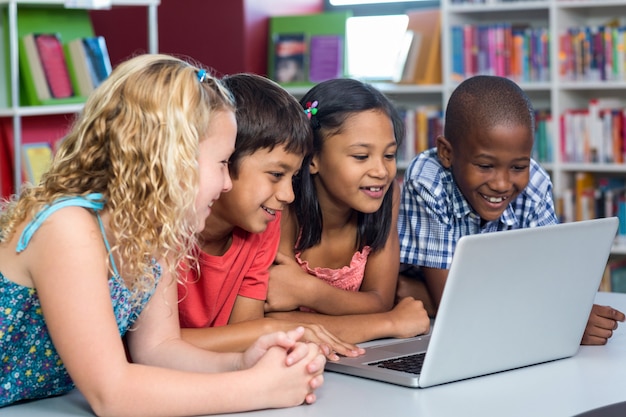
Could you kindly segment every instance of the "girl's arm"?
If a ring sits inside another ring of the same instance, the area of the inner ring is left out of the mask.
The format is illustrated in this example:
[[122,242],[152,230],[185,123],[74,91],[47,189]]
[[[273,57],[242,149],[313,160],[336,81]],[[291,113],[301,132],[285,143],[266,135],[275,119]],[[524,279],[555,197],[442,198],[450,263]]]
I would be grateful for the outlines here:
[[430,327],[430,320],[422,302],[411,297],[405,297],[393,309],[388,312],[337,316],[297,311],[268,313],[269,316],[282,320],[313,323],[322,325],[345,341],[356,344],[376,339],[389,337],[404,338],[414,336],[428,332]]
[[[394,304],[399,262],[399,247],[397,225],[400,197],[398,183],[393,181],[394,195],[390,232],[384,247],[375,253],[371,253],[368,259],[361,288],[359,292],[347,291],[333,287],[303,271],[294,260],[294,248],[296,229],[295,216],[283,215],[280,250],[281,256],[276,257],[280,264],[270,270],[270,283],[265,311],[289,311],[301,306],[305,306],[324,314],[337,315],[388,312]],[[283,231],[286,237],[283,242]]]
[[[136,328],[127,334],[132,355],[142,361],[168,367],[196,371],[192,372],[129,363],[115,322],[107,280],[106,252],[99,227],[89,211],[75,207],[67,207],[53,214],[40,228],[19,260],[37,289],[48,328],[55,346],[75,384],[86,398],[96,414],[135,415],[191,415],[290,406],[315,399],[313,390],[320,385],[323,360],[316,347],[295,342],[301,333],[271,335],[265,338],[246,354],[217,354],[192,347],[180,342],[176,304],[177,292],[171,276],[165,273],[154,295],[136,324]],[[256,358],[259,362],[250,369],[234,372],[211,374],[199,372],[229,370],[251,365]],[[272,346],[293,346],[290,356],[285,348]],[[295,363],[287,366],[289,355]]]
[[312,323],[280,320],[264,317],[264,301],[238,296],[230,318],[229,324],[224,326],[201,328],[182,328],[181,332],[183,339],[201,348],[218,352],[224,352],[243,351],[247,349],[261,336],[265,334],[279,331],[286,332],[300,326],[304,327],[304,333],[302,340],[319,344],[326,355],[330,359],[336,359],[335,352],[347,356],[355,356],[363,352],[355,346],[339,339],[320,325]]

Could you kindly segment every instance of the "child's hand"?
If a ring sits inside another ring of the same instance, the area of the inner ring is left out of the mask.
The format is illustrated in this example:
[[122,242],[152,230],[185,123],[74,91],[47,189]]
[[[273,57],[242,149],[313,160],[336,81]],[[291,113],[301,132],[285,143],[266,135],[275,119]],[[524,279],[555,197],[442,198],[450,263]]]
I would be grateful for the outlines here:
[[269,349],[266,353],[250,371],[256,374],[249,380],[254,382],[261,391],[260,395],[263,399],[265,407],[276,408],[295,406],[304,403],[310,404],[316,401],[315,390],[324,384],[323,374],[325,359],[316,344],[297,342],[295,349],[304,353],[303,358],[290,366],[286,365],[288,361],[285,350],[275,346]]
[[301,291],[304,280],[299,279],[303,274],[305,279],[307,276],[293,258],[278,252],[276,256],[274,265],[270,269],[270,277],[265,306],[265,312],[278,311],[291,311],[296,309],[301,305],[298,301],[297,294]]
[[353,344],[345,342],[339,339],[331,333],[323,326],[311,323],[301,324],[306,329],[302,340],[318,344],[327,359],[335,361],[339,359],[338,354],[349,357],[356,357],[365,353],[365,349],[359,347]]
[[618,328],[618,322],[624,322],[625,318],[625,314],[608,306],[602,306],[594,304],[585,329],[581,344],[586,345],[604,345],[612,335],[614,330]]
[[405,297],[399,301],[397,305],[388,313],[391,316],[393,332],[395,332],[389,336],[393,337],[404,338],[411,337],[429,332],[430,326],[430,320],[422,302],[411,297]]
[[[249,348],[242,354],[242,363],[239,369],[246,369],[254,366],[272,347],[281,347],[286,351],[285,362],[285,366],[290,366],[299,362],[308,354],[309,348],[306,343],[298,343],[304,334],[304,328],[301,326],[287,332],[276,332],[267,334],[262,336]],[[313,366],[311,373],[317,372],[317,367]]]

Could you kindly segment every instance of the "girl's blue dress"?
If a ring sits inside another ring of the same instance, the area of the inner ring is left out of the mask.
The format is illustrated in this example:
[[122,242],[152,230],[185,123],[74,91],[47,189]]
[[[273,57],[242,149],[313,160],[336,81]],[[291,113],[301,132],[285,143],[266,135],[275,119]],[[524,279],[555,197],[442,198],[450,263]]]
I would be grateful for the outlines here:
[[[41,309],[36,289],[22,286],[10,281],[2,274],[0,266],[0,407],[22,400],[42,398],[63,394],[73,389],[74,385],[63,364],[51,340]],[[108,282],[113,309],[120,334],[122,337],[137,318],[154,291],[154,287],[143,297],[140,303],[131,303],[131,293],[120,276],[112,257],[110,257],[113,275]],[[63,198],[43,208],[24,230],[18,243],[18,252],[24,249],[32,236],[47,217],[55,211],[65,206],[81,206],[95,211],[106,247],[110,249],[98,211],[102,210],[105,203],[101,194],[90,194],[83,197]],[[159,263],[152,262],[157,283],[161,275]]]

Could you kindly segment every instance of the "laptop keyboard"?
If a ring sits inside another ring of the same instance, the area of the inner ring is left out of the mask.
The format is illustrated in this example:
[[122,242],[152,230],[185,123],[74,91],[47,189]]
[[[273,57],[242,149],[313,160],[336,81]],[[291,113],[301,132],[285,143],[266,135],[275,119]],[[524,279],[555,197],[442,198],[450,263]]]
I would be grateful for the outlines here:
[[390,359],[369,363],[368,365],[415,374],[419,375],[423,364],[426,352],[422,352],[417,354]]

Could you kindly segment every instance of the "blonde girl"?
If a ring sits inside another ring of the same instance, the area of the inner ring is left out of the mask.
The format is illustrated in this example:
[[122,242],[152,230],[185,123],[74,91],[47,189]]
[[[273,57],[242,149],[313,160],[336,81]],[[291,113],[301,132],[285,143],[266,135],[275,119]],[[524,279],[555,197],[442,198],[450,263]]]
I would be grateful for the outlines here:
[[[219,82],[205,71],[179,59],[164,55],[139,55],[119,65],[108,79],[91,95],[40,184],[26,187],[2,208],[0,224],[0,407],[22,400],[41,398],[65,393],[77,386],[97,415],[173,416],[228,412],[295,405],[316,400],[314,391],[322,384],[323,356],[314,345],[299,343],[302,329],[262,336],[246,353],[213,353],[193,347],[181,340],[177,314],[176,267],[195,242],[194,235],[203,225],[214,201],[232,186],[226,165],[234,146],[236,127],[232,98]],[[132,361],[128,361],[124,341]]]

